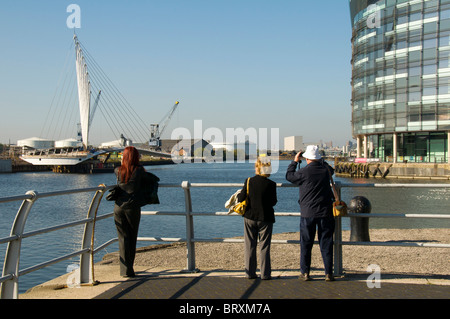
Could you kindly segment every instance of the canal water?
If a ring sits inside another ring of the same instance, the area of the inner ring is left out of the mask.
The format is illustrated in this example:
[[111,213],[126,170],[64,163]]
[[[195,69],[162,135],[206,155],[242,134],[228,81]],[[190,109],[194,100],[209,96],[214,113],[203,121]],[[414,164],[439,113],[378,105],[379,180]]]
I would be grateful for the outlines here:
[[[372,213],[396,213],[449,214],[450,189],[440,188],[365,188],[343,188],[342,197],[347,203],[355,196],[364,196],[369,199],[372,205]],[[92,187],[102,184],[111,185],[116,182],[113,173],[88,175],[76,174],[57,174],[49,172],[0,174],[0,197],[5,197],[25,194],[29,189],[42,193],[63,190]],[[153,166],[145,167],[161,178],[161,183],[180,183],[184,180],[193,183],[243,183],[247,177],[254,175],[253,163],[193,163],[189,164]],[[26,232],[85,218],[93,194],[79,194],[39,199],[34,205],[26,224]],[[20,265],[21,270],[80,249],[83,227],[75,227],[25,239],[22,247]],[[195,238],[218,238],[243,236],[243,225],[241,216],[195,216],[194,221]],[[185,238],[185,218],[181,216],[142,216],[139,237],[166,237]],[[225,212],[224,202],[238,189],[228,187],[210,188],[192,188],[193,211],[198,212]],[[442,219],[431,219],[371,218],[370,228],[449,228],[450,220]],[[79,261],[78,257],[20,277],[20,294],[34,286],[63,274]],[[142,210],[185,211],[184,194],[182,188],[160,188],[159,195],[161,205],[145,206]],[[299,212],[298,188],[277,188],[278,203],[275,208],[277,212]],[[0,239],[9,236],[15,215],[21,202],[0,203]],[[95,233],[95,247],[117,236],[112,218],[97,222]],[[274,227],[274,233],[295,232],[299,231],[299,217],[277,217]],[[336,181],[344,183],[416,183],[440,184],[446,182],[438,181],[354,179],[337,177]],[[278,183],[288,183],[285,179],[285,173],[290,161],[280,161],[278,171],[269,178]],[[98,213],[100,215],[113,211],[113,203],[103,200]],[[117,251],[119,246],[115,243],[96,255],[97,262],[107,253]],[[3,265],[7,245],[3,243],[0,247],[0,265]],[[349,229],[349,218],[343,218],[343,229]],[[152,244],[148,242],[139,242],[139,247]]]

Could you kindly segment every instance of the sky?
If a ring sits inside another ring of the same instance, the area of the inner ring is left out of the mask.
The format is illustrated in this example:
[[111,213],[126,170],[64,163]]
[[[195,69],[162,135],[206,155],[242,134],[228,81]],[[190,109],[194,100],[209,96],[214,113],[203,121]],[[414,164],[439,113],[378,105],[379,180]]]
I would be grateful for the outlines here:
[[[68,27],[67,20],[74,11],[67,11],[68,5],[75,4],[80,7],[80,27],[75,29],[77,36],[145,123],[158,123],[177,100],[181,102],[163,137],[168,139],[175,128],[185,128],[194,134],[194,121],[201,120],[203,131],[209,128],[217,128],[225,134],[227,128],[278,129],[281,148],[285,136],[303,136],[304,143],[331,142],[335,145],[342,145],[351,139],[351,28],[348,0],[307,1],[303,0],[129,0],[125,1],[105,0],[88,1],[76,0],[2,0],[0,4],[0,143],[16,144],[17,140],[40,136],[49,113],[70,46],[73,42],[74,29]],[[113,140],[106,129],[101,129],[97,135],[90,138],[93,143]]]

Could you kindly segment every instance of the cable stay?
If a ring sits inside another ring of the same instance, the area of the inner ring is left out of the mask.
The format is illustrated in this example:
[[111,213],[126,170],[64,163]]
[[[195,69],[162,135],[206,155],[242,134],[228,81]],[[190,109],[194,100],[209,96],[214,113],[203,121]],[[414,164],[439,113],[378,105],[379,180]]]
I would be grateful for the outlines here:
[[94,103],[93,107],[92,107],[89,119],[89,128],[91,125],[95,114],[96,108],[97,108],[101,93],[101,90],[99,90],[99,92]]

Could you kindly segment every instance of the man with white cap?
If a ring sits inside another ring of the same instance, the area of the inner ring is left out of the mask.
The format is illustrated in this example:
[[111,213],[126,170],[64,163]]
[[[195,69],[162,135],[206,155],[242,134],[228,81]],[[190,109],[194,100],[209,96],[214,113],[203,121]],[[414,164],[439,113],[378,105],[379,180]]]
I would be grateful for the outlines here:
[[[334,169],[327,164],[322,158],[316,145],[308,145],[305,152],[299,152],[288,167],[286,175],[286,179],[292,183],[299,186],[299,201],[301,214],[300,227],[301,256],[300,261],[301,278],[307,281],[311,280],[310,274],[311,254],[317,227],[320,248],[324,264],[326,281],[334,281],[332,269],[333,261],[333,237],[335,225],[332,209],[332,201],[333,195],[330,183],[330,173],[334,174]],[[302,157],[306,159],[307,163],[305,167],[296,170],[297,166],[301,161]]]

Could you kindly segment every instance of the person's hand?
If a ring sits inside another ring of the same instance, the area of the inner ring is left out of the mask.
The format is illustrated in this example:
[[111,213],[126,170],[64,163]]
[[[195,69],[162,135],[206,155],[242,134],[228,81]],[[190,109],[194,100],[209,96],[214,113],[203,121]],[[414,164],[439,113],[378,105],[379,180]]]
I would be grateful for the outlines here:
[[295,162],[300,162],[303,154],[303,151],[301,151],[297,153],[294,159]]

